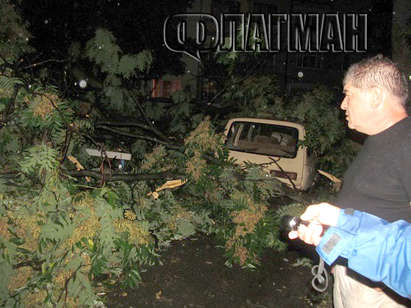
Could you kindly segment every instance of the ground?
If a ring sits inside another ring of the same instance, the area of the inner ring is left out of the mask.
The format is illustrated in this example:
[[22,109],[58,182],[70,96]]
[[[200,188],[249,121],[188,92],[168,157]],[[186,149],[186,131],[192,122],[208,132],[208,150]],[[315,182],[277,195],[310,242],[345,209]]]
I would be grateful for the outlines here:
[[234,265],[231,269],[225,265],[224,249],[217,246],[216,242],[204,236],[199,235],[186,240],[174,242],[170,248],[163,252],[161,259],[163,264],[152,267],[142,274],[142,282],[138,288],[125,290],[117,288],[107,295],[107,307],[142,308],[149,307],[168,308],[172,307],[215,308],[257,308],[332,307],[330,297],[331,285],[326,293],[319,293],[311,287],[312,276],[310,266],[295,266],[296,262],[309,255],[312,251],[301,252],[299,248],[291,247],[286,251],[281,253],[267,250],[261,259],[261,264],[256,270],[250,271]]

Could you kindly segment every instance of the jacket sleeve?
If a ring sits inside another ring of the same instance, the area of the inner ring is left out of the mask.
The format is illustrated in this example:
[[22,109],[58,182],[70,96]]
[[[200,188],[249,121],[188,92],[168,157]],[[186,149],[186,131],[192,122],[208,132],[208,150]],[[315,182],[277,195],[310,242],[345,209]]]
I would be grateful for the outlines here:
[[391,223],[370,214],[350,209],[346,209],[340,214],[337,226],[329,228],[324,234],[316,250],[326,263],[330,265],[339,257],[347,258],[349,268],[374,281],[381,281],[399,294],[405,297],[411,298],[411,224],[403,220],[401,220]]

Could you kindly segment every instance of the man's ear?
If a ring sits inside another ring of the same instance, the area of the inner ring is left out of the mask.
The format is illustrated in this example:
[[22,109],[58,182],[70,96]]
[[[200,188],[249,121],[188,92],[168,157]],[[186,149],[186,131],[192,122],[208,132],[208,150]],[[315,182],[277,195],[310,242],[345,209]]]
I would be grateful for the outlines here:
[[374,108],[378,108],[382,106],[386,98],[386,92],[383,88],[379,87],[373,87],[371,90],[371,99],[372,97],[371,106]]

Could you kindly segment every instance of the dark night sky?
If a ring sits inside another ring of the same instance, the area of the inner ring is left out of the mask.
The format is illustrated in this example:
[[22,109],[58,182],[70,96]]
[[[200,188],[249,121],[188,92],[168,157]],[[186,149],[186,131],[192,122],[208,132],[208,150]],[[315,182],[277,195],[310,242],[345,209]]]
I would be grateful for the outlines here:
[[41,59],[52,58],[63,59],[67,57],[67,50],[73,41],[84,43],[94,36],[96,28],[101,27],[106,28],[113,32],[120,46],[125,53],[136,53],[144,49],[154,50],[156,62],[154,70],[159,72],[165,67],[171,70],[182,71],[177,64],[178,55],[169,53],[162,44],[162,25],[166,16],[184,11],[188,0],[168,1],[164,0],[160,1],[116,1],[106,0],[88,1],[64,0],[54,1],[50,0],[36,1],[24,0],[21,6],[25,19],[30,25],[30,30],[34,37],[31,43],[41,55]]
[[[169,1],[165,0],[140,0],[136,1],[116,0],[100,0],[90,1],[68,0],[43,0],[39,1],[23,0],[20,8],[24,14],[24,18],[30,25],[30,30],[33,35],[31,43],[37,50],[37,55],[31,60],[37,62],[52,59],[67,59],[67,51],[73,41],[84,43],[93,37],[96,28],[103,27],[113,32],[121,49],[126,53],[136,53],[144,49],[151,49],[154,54],[154,63],[149,76],[159,76],[166,72],[183,73],[183,67],[180,63],[181,54],[172,52],[166,49],[163,42],[163,24],[166,17],[178,13],[185,12],[190,0]],[[328,12],[351,11],[354,7],[359,12],[368,14],[368,51],[364,56],[382,53],[387,56],[391,56],[391,34],[392,0],[368,0],[364,1],[352,0],[332,0],[328,1],[300,0],[293,3],[300,3],[312,12],[317,7],[324,7]],[[61,70],[61,67],[55,66],[56,71]]]

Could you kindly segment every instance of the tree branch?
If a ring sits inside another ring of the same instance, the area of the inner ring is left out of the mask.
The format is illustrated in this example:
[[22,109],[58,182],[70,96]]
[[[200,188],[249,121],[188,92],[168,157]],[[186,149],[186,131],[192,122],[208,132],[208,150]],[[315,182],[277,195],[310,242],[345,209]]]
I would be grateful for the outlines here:
[[0,67],[2,70],[3,72],[3,68],[9,68],[14,69],[14,66],[10,63],[1,55],[0,54],[0,59],[4,62]]
[[297,188],[295,184],[288,174],[288,173],[284,171],[284,170],[280,165],[278,162],[280,159],[280,157],[278,160],[274,160],[276,159],[272,157],[269,157],[272,162],[279,168],[280,172],[286,176],[292,186],[294,190],[297,190]]
[[66,158],[68,149],[69,149],[70,144],[72,135],[72,131],[71,127],[70,127],[66,129],[64,145],[62,151],[62,157],[60,161],[60,163],[64,162],[64,161]]
[[84,177],[88,176],[99,180],[104,177],[105,182],[114,181],[122,181],[129,182],[142,181],[162,179],[174,179],[184,177],[180,174],[174,174],[169,172],[165,172],[153,174],[133,174],[115,173],[109,174],[111,173],[106,173],[103,175],[98,171],[86,170],[82,170],[80,171],[71,171],[67,173],[69,175],[73,177]]
[[247,70],[248,74],[247,74],[238,80],[234,81],[228,85],[224,86],[223,89],[216,93],[212,99],[207,102],[208,107],[209,106],[213,104],[216,100],[219,97],[226,92],[228,88],[230,88],[234,85],[239,84],[241,83],[254,74],[262,63],[262,61],[258,61],[256,65],[254,64],[249,71],[247,68]]
[[158,130],[148,118],[145,113],[138,99],[139,98],[135,98],[130,92],[130,96],[133,100],[134,99],[141,114],[148,126],[151,130],[154,133],[162,139],[168,143],[172,143],[171,142],[168,137],[164,135],[161,131]]
[[51,59],[47,59],[49,60],[46,60],[36,63],[31,64],[26,66],[22,68],[24,70],[35,67],[40,66],[49,62],[53,62],[60,63],[66,62],[68,60]]
[[136,127],[140,128],[144,130],[152,131],[152,128],[147,126],[147,125],[142,124],[133,122],[121,122],[107,121],[103,121],[101,122],[97,122],[96,125],[99,126],[108,126],[127,127]]
[[4,121],[6,124],[9,120],[9,116],[14,112],[15,104],[16,99],[20,88],[20,86],[16,85],[15,86],[13,91],[13,96],[8,105],[7,108],[4,119]]
[[106,130],[116,134],[133,138],[145,140],[150,141],[157,143],[162,144],[171,149],[180,150],[182,149],[182,146],[171,144],[170,142],[166,142],[152,137],[130,133],[119,130],[113,129],[107,126],[103,125],[97,125],[96,128],[98,128]]

